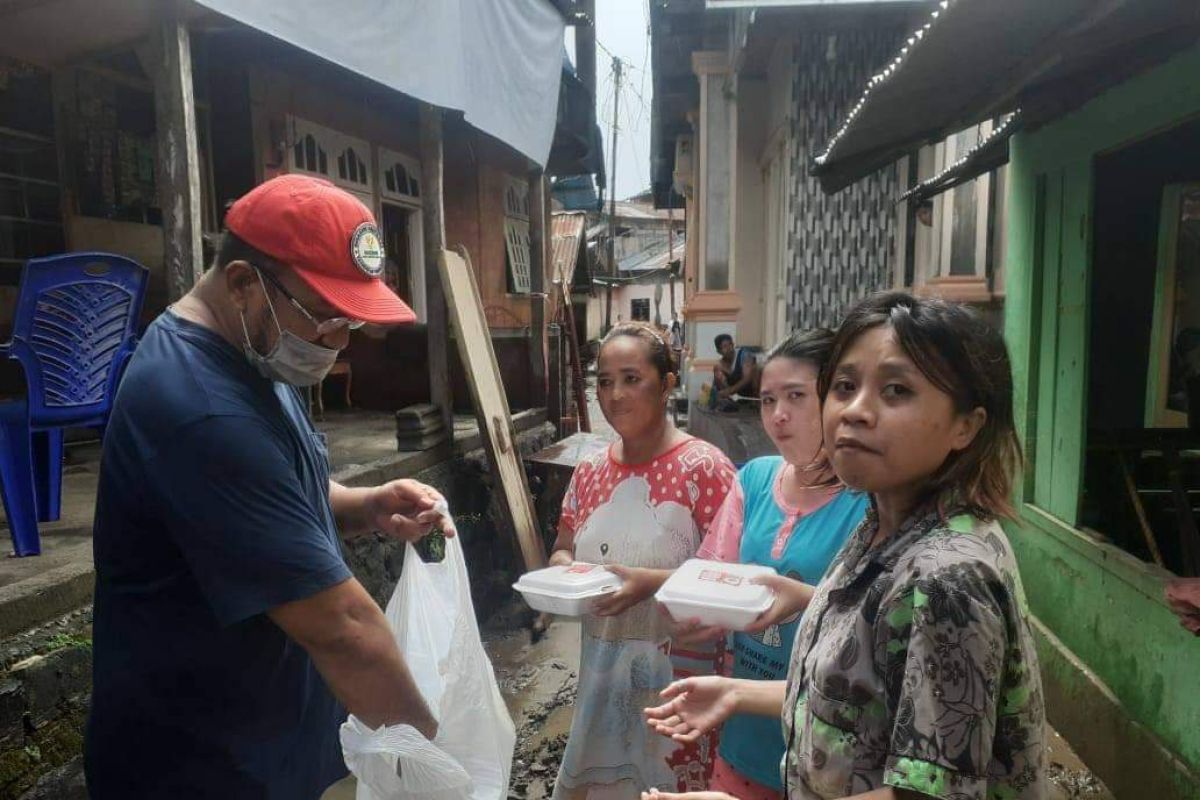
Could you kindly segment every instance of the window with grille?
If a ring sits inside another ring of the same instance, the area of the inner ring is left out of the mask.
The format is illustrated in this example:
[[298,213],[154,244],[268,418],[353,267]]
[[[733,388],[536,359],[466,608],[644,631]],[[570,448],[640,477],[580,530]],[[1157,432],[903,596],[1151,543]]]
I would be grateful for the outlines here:
[[158,192],[156,119],[152,86],[134,80],[128,83],[81,68],[75,74],[75,107],[73,113],[73,134],[66,144],[71,146],[76,200],[80,215],[158,226],[162,221]]
[[327,153],[312,133],[307,133],[293,144],[293,164],[295,169],[319,174],[325,176],[329,176]]
[[288,150],[289,170],[321,176],[347,189],[366,195],[372,191],[373,181],[369,165],[370,146],[367,142],[297,117],[289,117],[290,140]]
[[650,301],[647,297],[640,299],[635,299],[631,300],[631,316],[632,320],[649,322],[650,318]]
[[510,178],[504,195],[506,258],[508,269],[508,288],[513,293],[527,294],[531,291],[528,195],[528,186],[525,182]]
[[61,220],[59,177],[54,135],[49,72],[30,65],[0,58],[0,285],[18,285],[23,263],[29,258],[61,252],[65,249]]
[[420,184],[420,164],[415,158],[381,147],[379,151],[380,170],[379,183],[383,198],[419,204],[421,195]]
[[338,157],[338,176],[341,180],[346,181],[362,186],[369,186],[370,184],[366,166],[360,155],[361,151],[357,151],[353,146],[347,146]]

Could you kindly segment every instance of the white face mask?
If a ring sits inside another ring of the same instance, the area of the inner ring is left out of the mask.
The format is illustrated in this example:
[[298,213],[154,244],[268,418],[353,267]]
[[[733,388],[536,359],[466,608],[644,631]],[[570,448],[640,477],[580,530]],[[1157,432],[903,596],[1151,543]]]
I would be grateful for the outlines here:
[[275,346],[265,356],[256,352],[251,343],[243,311],[240,315],[245,338],[244,349],[247,358],[265,378],[299,387],[313,386],[324,379],[336,361],[339,350],[307,341],[280,326],[266,287],[261,275],[256,271],[279,335]]

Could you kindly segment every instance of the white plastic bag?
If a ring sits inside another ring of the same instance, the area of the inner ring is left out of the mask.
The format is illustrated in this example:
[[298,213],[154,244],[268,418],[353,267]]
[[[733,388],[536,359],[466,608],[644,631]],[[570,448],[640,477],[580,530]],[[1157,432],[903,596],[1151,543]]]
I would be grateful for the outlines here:
[[479,636],[461,544],[457,537],[446,539],[445,556],[441,563],[424,563],[411,544],[407,545],[402,574],[385,613],[420,691],[439,722],[438,737],[431,743],[411,726],[403,725],[373,731],[352,715],[341,728],[341,741],[346,764],[358,781],[356,800],[394,800],[411,798],[425,800],[500,800],[506,798],[516,735]]

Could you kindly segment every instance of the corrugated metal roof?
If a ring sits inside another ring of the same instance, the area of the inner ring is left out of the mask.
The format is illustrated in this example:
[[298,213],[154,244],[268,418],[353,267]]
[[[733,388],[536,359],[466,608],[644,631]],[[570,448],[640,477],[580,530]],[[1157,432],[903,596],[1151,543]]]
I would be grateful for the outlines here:
[[552,215],[551,235],[553,274],[567,285],[573,283],[585,224],[585,214],[581,212],[557,212]]
[[664,235],[662,240],[638,252],[625,257],[618,262],[618,268],[620,272],[645,272],[666,269],[671,261],[680,259],[685,251],[686,239],[683,233],[676,235],[673,244]]

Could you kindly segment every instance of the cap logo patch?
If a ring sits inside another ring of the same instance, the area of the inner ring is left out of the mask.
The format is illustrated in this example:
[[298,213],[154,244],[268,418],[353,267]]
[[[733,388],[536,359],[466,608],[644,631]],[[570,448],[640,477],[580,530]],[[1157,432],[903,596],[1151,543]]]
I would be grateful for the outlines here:
[[378,230],[375,224],[371,222],[363,222],[354,231],[351,240],[351,253],[353,262],[363,273],[372,278],[379,278],[384,268],[385,253]]

